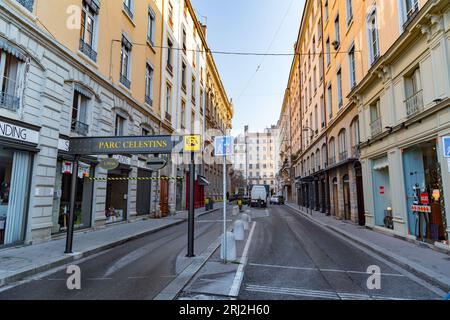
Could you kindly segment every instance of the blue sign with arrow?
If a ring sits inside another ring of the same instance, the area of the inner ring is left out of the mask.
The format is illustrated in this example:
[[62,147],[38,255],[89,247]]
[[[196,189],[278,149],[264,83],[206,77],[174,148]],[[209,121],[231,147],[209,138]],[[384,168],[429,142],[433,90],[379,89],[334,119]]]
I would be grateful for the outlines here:
[[217,136],[219,137],[215,137],[214,143],[215,151],[215,156],[229,156],[233,154],[233,138],[230,136]]

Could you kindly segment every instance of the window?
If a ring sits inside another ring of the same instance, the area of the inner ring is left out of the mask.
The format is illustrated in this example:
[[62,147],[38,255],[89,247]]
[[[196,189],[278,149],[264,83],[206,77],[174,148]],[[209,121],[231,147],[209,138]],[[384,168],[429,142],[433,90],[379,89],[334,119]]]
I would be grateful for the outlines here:
[[89,99],[78,91],[74,90],[73,104],[72,106],[71,127],[71,131],[75,132],[81,135],[87,135],[89,130],[89,126],[87,124],[88,106],[88,101]]
[[172,62],[173,58],[173,43],[170,38],[168,38],[167,43],[167,59],[166,63],[167,65],[167,69],[172,76],[173,70]]
[[[196,67],[196,52],[194,49],[192,52],[192,64],[194,71]],[[198,52],[198,47],[197,50]]]
[[380,101],[378,98],[378,100],[370,105],[370,123],[372,137],[382,132],[381,124],[380,105]]
[[339,150],[339,160],[342,161],[346,160],[347,158],[347,143],[346,130],[344,129],[342,129],[339,134],[338,136]]
[[83,1],[83,5],[81,14],[81,18],[80,39],[79,50],[91,59],[91,60],[96,61],[97,59],[97,54],[94,48],[96,44],[97,39],[96,38],[97,22],[97,18],[99,10],[99,5],[92,1],[91,2]]
[[195,116],[195,111],[191,111],[191,134],[194,134],[195,132],[195,120],[196,114]]
[[353,19],[353,14],[352,1],[354,0],[346,0],[346,10],[347,26],[349,26]]
[[130,41],[123,36],[122,37],[121,59],[120,77],[120,81],[123,85],[129,89],[130,89],[131,83],[130,79],[131,69],[131,53],[132,45]]
[[181,106],[181,128],[184,129],[186,128],[186,102],[183,100],[182,99]]
[[320,107],[321,119],[322,123],[321,121],[321,127],[324,128],[325,126],[325,122],[326,116],[325,111],[324,100],[324,96],[322,95],[320,99]]
[[341,69],[339,69],[337,73],[337,86],[338,100],[338,104],[339,108],[342,107],[343,103],[342,88],[342,76]]
[[403,32],[414,17],[415,17],[419,9],[419,5],[418,0],[401,0],[399,1],[400,9],[399,7],[400,15],[401,28]]
[[337,50],[339,48],[340,44],[340,30],[339,19],[339,15],[337,15],[334,22],[335,32],[335,41],[333,43],[334,48]]
[[328,0],[325,0],[324,7],[324,16],[325,22],[328,21],[329,15],[329,9]]
[[187,36],[185,28],[183,26],[182,35],[182,48],[184,53],[186,54],[187,46]]
[[147,40],[152,46],[154,45],[154,41],[156,24],[156,16],[152,8],[150,7],[149,6],[148,13],[148,25],[147,36]]
[[134,11],[133,4],[133,0],[124,0],[124,10],[131,19],[133,19],[133,9]]
[[313,72],[313,78],[314,88],[314,92],[318,91],[317,90],[317,72],[316,67],[314,67]]
[[142,133],[141,131],[142,135],[142,136],[146,136],[150,135],[150,131],[148,129],[144,128],[142,128]]
[[169,1],[168,10],[168,18],[169,24],[172,28],[174,23],[173,20],[173,5],[171,1]]
[[318,107],[319,106],[315,105],[314,112],[314,125],[315,133],[319,132],[318,131]]
[[165,111],[165,118],[169,121],[171,121],[171,116],[172,102],[171,104],[172,98],[172,88],[169,83],[166,86],[166,92]]
[[369,58],[370,64],[372,64],[376,61],[379,56],[379,39],[377,22],[376,11],[375,8],[369,16],[367,22],[368,33],[369,49]]
[[186,86],[187,70],[186,64],[183,60],[182,65],[182,72],[181,87],[184,93],[186,93]]
[[405,97],[406,95],[405,104],[408,118],[409,117],[423,110],[424,105],[423,102],[423,93],[422,89],[420,68],[416,68],[413,72],[405,76]]
[[34,0],[17,0],[18,4],[19,3],[28,10],[28,11],[33,12],[33,10]]
[[329,119],[332,119],[333,115],[332,102],[333,95],[332,97],[332,85],[330,84],[327,89],[328,97],[328,111]]
[[326,41],[326,62],[327,66],[329,66],[331,62],[331,52],[330,41],[329,36]]
[[204,92],[202,88],[200,91],[200,112],[202,116],[204,113],[203,108]]
[[331,138],[329,142],[329,159],[328,164],[330,165],[335,164],[336,160],[336,154],[335,143],[335,139],[333,138]]
[[355,53],[355,48],[354,44],[353,44],[350,49],[348,54],[349,62],[349,72],[350,88],[353,88],[356,84],[356,72]]
[[20,104],[20,87],[23,81],[22,78],[24,63],[16,57],[4,51],[0,50],[0,107],[13,111],[19,110]]
[[195,106],[196,100],[196,78],[194,77],[192,77],[191,88],[191,96],[192,102]]
[[153,103],[153,83],[154,71],[151,65],[147,63],[146,66],[146,75],[145,94],[145,99],[146,103],[150,105],[150,107]]
[[350,126],[350,140],[352,151],[352,156],[353,158],[357,158],[359,157],[358,152],[358,146],[360,142],[359,122],[359,118],[357,116],[352,122]]
[[115,130],[115,136],[124,136],[125,134],[125,118],[119,115],[116,115]]

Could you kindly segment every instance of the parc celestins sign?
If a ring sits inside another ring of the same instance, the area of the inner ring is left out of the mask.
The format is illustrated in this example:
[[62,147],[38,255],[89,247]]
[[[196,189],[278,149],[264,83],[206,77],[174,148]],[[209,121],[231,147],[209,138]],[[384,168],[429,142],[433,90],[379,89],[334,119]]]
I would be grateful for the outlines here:
[[78,138],[73,138],[70,140],[69,153],[79,155],[119,154],[139,154],[156,153],[167,154],[171,153],[176,141],[173,141],[173,136],[139,136],[117,137],[100,137]]

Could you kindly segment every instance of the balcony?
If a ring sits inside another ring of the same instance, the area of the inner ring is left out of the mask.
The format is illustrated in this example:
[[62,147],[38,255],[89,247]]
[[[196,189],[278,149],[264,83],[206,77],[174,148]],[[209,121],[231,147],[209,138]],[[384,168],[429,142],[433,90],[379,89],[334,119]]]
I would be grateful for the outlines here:
[[167,66],[166,68],[170,75],[173,75],[173,67],[168,61]]
[[339,153],[339,161],[344,161],[348,159],[348,153],[347,151],[343,151]]
[[375,120],[371,122],[370,126],[371,130],[371,136],[373,137],[381,133],[382,132],[382,128],[381,117],[380,117]]
[[407,12],[406,16],[406,20],[403,24],[403,30],[407,30],[406,29],[411,22],[417,14],[419,10],[418,3],[417,1],[412,8]]
[[72,131],[84,136],[85,136],[88,134],[89,130],[89,125],[79,121],[72,121],[71,131],[72,129]]
[[153,101],[151,97],[147,95],[145,97],[145,101],[148,105],[152,106],[153,105]]
[[192,95],[191,100],[194,106],[195,104],[196,106],[196,99],[194,95],[193,97]]
[[19,3],[28,10],[28,11],[33,12],[33,10],[34,0],[15,0]]
[[416,114],[421,112],[424,108],[423,99],[423,90],[420,90],[404,101],[406,107],[407,117],[411,117]]
[[0,108],[3,108],[12,111],[16,111],[19,109],[20,105],[20,98],[6,93],[7,92],[0,92]]
[[97,52],[93,50],[91,46],[89,44],[85,43],[83,39],[80,39],[79,48],[80,51],[87,56],[92,60],[95,62],[97,61]]
[[131,85],[131,81],[129,79],[128,80],[126,76],[122,75],[120,77],[120,81],[126,88],[130,89]]
[[358,145],[356,145],[351,148],[351,158],[356,159],[358,159],[360,156],[360,150]]
[[334,157],[330,157],[328,160],[328,165],[330,166],[335,164],[336,162],[336,157],[332,156]]

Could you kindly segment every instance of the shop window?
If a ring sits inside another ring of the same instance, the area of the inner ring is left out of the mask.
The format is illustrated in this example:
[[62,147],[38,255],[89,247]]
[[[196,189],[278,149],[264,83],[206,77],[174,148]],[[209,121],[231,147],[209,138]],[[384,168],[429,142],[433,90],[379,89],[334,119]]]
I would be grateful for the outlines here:
[[23,68],[24,64],[19,58],[5,51],[0,50],[0,107],[13,111],[17,111],[20,106],[20,90],[22,82]]

